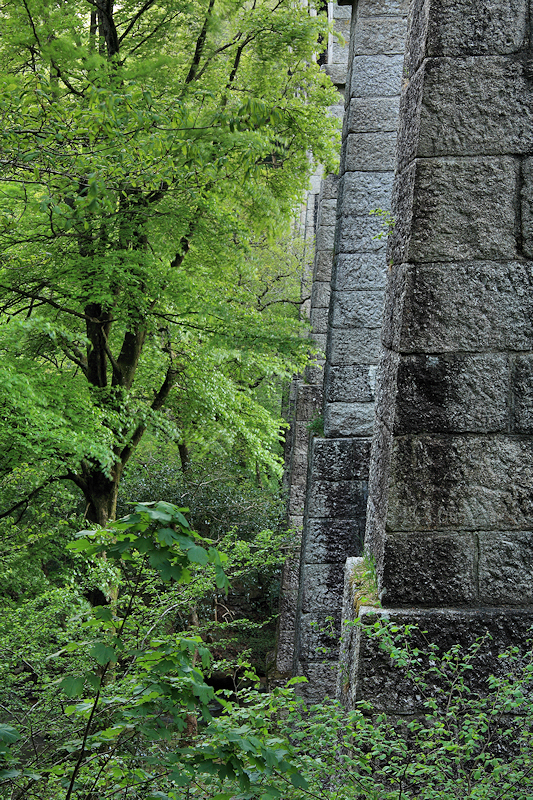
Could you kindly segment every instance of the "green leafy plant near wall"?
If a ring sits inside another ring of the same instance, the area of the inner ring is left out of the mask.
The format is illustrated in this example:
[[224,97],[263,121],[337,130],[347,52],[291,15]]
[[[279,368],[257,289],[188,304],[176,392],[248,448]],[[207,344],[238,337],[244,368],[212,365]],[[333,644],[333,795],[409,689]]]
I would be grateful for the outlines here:
[[338,703],[329,700],[308,709],[295,692],[296,680],[265,694],[244,685],[237,694],[238,703],[227,693],[218,693],[220,716],[211,717],[213,691],[204,678],[210,656],[201,638],[190,631],[175,635],[161,621],[152,628],[140,627],[136,605],[142,605],[147,576],[154,571],[163,580],[184,581],[198,569],[213,569],[221,587],[225,582],[222,560],[188,529],[180,511],[165,504],[145,504],[108,532],[92,532],[77,543],[80,552],[124,560],[129,567],[128,590],[114,604],[96,608],[83,625],[85,640],[73,641],[53,655],[53,664],[62,659],[77,668],[47,687],[49,712],[41,729],[32,724],[31,714],[18,714],[0,725],[0,797],[4,800],[113,800],[260,800],[313,798],[343,800],[442,800],[472,798],[487,800],[528,800],[533,794],[533,762],[531,758],[533,665],[532,656],[515,648],[500,655],[498,673],[481,682],[476,675],[477,660],[485,657],[487,639],[481,639],[464,651],[457,645],[443,653],[424,641],[423,632],[381,619],[364,629],[379,654],[390,659],[402,686],[416,698],[419,712],[399,718],[376,712],[368,703],[360,702],[349,713]]

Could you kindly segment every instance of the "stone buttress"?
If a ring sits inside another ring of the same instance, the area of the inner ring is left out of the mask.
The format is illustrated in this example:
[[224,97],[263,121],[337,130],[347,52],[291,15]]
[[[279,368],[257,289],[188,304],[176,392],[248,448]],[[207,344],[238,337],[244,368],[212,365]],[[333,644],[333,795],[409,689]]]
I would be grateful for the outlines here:
[[[426,638],[445,648],[457,642],[465,646],[487,631],[492,635],[482,666],[489,675],[502,649],[525,643],[533,618],[533,60],[530,4],[524,0],[415,0],[412,4],[404,70],[393,208],[396,224],[389,251],[390,271],[386,295],[383,334],[384,353],[379,371],[376,423],[371,460],[366,546],[374,557],[383,611],[378,612],[401,623],[416,623],[427,632]],[[401,690],[398,676],[364,633],[346,630],[344,674],[338,688],[348,704],[363,698],[390,712],[411,713],[417,700]],[[354,615],[349,593],[345,616]],[[373,609],[365,609],[362,619],[369,619]]]

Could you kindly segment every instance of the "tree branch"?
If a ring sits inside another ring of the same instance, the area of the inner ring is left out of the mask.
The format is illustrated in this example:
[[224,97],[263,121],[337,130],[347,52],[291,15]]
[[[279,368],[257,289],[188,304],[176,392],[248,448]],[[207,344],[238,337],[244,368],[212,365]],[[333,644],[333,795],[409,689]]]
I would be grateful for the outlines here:
[[[157,411],[161,409],[165,402],[176,380],[178,371],[174,366],[172,362],[168,369],[163,383],[153,401],[150,407],[152,411]],[[142,437],[147,427],[146,423],[140,423],[134,432],[128,444],[123,449],[120,455],[120,460],[123,467],[125,466],[134,452]]]
[[63,312],[93,323],[98,324],[100,320],[91,317],[83,313],[65,307],[53,300],[34,293],[26,292],[16,287],[4,285],[0,284],[0,289],[3,289],[14,292],[22,297],[39,301],[43,304],[47,304]]
[[197,41],[192,63],[188,74],[185,80],[185,85],[187,85],[193,81],[196,77],[205,44],[209,22],[212,14],[215,0],[209,0],[209,4],[203,26]]
[[49,478],[43,483],[32,491],[24,498],[13,505],[8,509],[6,511],[0,512],[0,519],[4,518],[10,515],[18,509],[25,505],[24,510],[18,519],[20,520],[30,501],[43,489],[49,485],[60,480],[64,480],[71,479],[71,474],[66,474],[68,475],[54,476]]

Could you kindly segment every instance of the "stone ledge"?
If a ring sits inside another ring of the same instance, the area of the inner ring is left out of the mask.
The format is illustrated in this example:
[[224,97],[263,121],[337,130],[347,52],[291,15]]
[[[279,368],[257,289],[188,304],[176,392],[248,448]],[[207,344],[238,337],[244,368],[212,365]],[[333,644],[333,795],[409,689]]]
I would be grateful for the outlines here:
[[[376,619],[389,620],[398,626],[415,625],[419,629],[413,632],[411,642],[420,648],[423,659],[428,653],[428,643],[435,643],[441,652],[446,652],[457,643],[465,649],[488,633],[492,637],[485,640],[474,663],[472,674],[474,688],[484,682],[488,676],[506,668],[504,663],[498,658],[499,654],[514,646],[526,648],[526,641],[532,637],[533,607],[521,610],[501,608],[491,609],[461,610],[450,608],[418,610],[414,609],[381,609],[362,607],[359,619],[363,625],[373,625]],[[345,626],[345,634],[352,637],[350,645],[345,651],[349,660],[341,664],[339,685],[341,698],[349,707],[361,699],[371,702],[376,710],[397,714],[412,714],[422,710],[423,698],[420,688],[407,679],[402,670],[394,666],[390,658],[379,646],[379,640],[368,637],[359,625],[354,629],[353,624]],[[433,689],[430,685],[427,692],[430,697]]]

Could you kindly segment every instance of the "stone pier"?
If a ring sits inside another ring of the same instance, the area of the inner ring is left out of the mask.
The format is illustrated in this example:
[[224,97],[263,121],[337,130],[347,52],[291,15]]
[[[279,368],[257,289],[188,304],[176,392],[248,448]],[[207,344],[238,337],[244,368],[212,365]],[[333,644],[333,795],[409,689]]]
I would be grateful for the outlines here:
[[[418,623],[431,641],[445,648],[457,641],[465,646],[487,631],[494,636],[482,668],[492,671],[499,651],[525,643],[533,618],[533,268],[531,243],[533,196],[533,81],[529,4],[523,0],[416,0],[412,4],[405,59],[393,208],[396,224],[388,256],[390,266],[382,337],[384,352],[379,370],[376,421],[371,458],[366,546],[374,558],[383,613],[401,623]],[[413,710],[413,698],[402,697],[386,662],[377,657],[370,642],[360,632],[350,661],[349,701],[379,695],[378,705],[401,713]]]
[[[334,691],[346,559],[360,556],[365,529],[365,547],[374,559],[383,614],[402,622],[417,622],[437,645],[467,644],[488,629],[494,637],[493,656],[510,644],[522,644],[533,621],[533,86],[532,8],[526,0],[357,0],[352,11],[342,151],[335,228],[317,236],[314,297],[321,299],[313,320],[326,348],[322,405],[325,434],[313,436],[306,458],[307,472],[298,590],[293,572],[293,673],[308,677],[307,697],[314,700]],[[412,699],[403,697],[385,661],[363,635],[347,628],[338,690],[348,704],[363,697],[397,713],[412,712]],[[334,256],[326,324],[327,272],[317,277],[322,243],[333,240]],[[379,238],[383,217],[369,212],[392,208],[394,227],[391,239]],[[345,617],[354,616],[347,583]]]
[[[360,0],[352,12],[344,121],[335,231],[328,231],[334,253],[328,316],[324,315],[321,329],[326,337],[326,360],[324,368],[323,435],[314,435],[309,451],[307,487],[304,514],[293,672],[307,677],[309,682],[302,690],[312,700],[334,692],[338,655],[337,642],[340,631],[345,558],[362,553],[366,511],[369,459],[374,416],[375,375],[380,353],[380,332],[386,281],[386,245],[382,217],[369,212],[390,209],[393,180],[403,57],[407,24],[407,1]],[[318,254],[321,239],[317,236]]]

